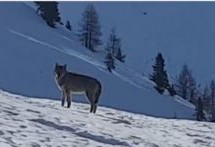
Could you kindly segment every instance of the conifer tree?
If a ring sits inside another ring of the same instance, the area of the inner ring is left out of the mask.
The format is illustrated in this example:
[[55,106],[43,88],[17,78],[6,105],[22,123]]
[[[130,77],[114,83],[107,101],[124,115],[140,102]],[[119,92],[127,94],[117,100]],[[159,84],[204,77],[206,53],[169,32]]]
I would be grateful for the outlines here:
[[176,94],[176,93],[173,83],[172,85],[168,87],[168,90],[171,96],[177,95]]
[[158,54],[156,58],[155,65],[153,65],[153,73],[150,78],[150,79],[156,83],[155,89],[160,93],[162,94],[164,91],[164,90],[169,88],[169,82],[167,74],[164,68],[165,64],[164,63],[164,59],[161,53],[158,53]]
[[203,99],[209,99],[210,95],[209,93],[209,89],[207,85],[206,85],[204,89],[203,95]]
[[111,53],[115,58],[121,62],[125,62],[125,59],[126,55],[124,54],[122,54],[121,47],[121,39],[117,36],[116,31],[116,30],[114,27],[111,31],[111,34],[110,34],[108,42],[106,46],[106,50],[111,52]]
[[109,72],[112,72],[113,69],[115,69],[115,60],[112,53],[109,51],[106,56],[105,61],[106,66]]
[[41,2],[37,1],[39,2],[35,2],[38,7],[37,12],[46,22],[49,26],[55,28],[55,24],[56,22],[61,23],[61,19],[59,15],[60,15],[60,14],[58,10],[58,2],[53,2],[55,1],[49,2]]
[[210,84],[211,92],[211,102],[212,106],[214,106],[215,94],[215,81],[213,79]]
[[211,121],[214,122],[215,122],[215,106],[214,102],[215,98],[215,82],[213,79],[210,84],[211,92]]
[[72,29],[72,25],[71,27],[70,21],[66,21],[65,27],[69,30],[71,31]]
[[196,100],[195,97],[195,92],[193,88],[190,93],[190,101],[193,105],[194,104]]
[[205,110],[203,108],[203,104],[201,99],[199,96],[196,108],[196,120],[201,121],[206,120],[205,117],[203,110]]
[[117,53],[115,57],[117,57],[115,58],[119,60],[119,61],[124,63],[125,61],[125,59],[126,55],[124,54],[122,54],[121,48],[118,48]]

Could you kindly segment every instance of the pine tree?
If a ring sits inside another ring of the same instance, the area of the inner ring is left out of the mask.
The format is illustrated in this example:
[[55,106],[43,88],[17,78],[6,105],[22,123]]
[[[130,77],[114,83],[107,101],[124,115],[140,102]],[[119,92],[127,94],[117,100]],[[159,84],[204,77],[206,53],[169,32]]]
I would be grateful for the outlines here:
[[102,34],[100,30],[101,27],[100,27],[98,15],[95,8],[94,7],[92,3],[91,3],[89,4],[88,4],[84,11],[82,15],[82,20],[80,24],[80,28],[79,33],[80,41],[85,47],[94,52],[95,52],[96,47],[102,44],[102,40],[101,42],[100,37]]
[[214,103],[215,95],[215,82],[213,79],[210,84],[211,92],[211,117],[212,115],[211,121],[214,122],[215,122],[215,107]]
[[109,72],[112,72],[113,69],[115,69],[115,60],[112,53],[109,51],[106,56],[105,61],[106,66]]
[[209,97],[209,89],[207,85],[206,85],[204,89],[203,95],[203,99],[209,99],[210,95]]
[[196,108],[196,120],[201,121],[206,120],[203,110],[205,110],[203,108],[203,104],[201,99],[199,96],[198,101]]
[[179,77],[177,81],[177,84],[179,88],[179,91],[176,93],[183,98],[188,100],[191,101],[190,99],[191,91],[193,91],[194,92],[196,88],[196,82],[194,78],[193,77],[192,72],[191,72],[186,64],[184,64],[182,68],[182,70],[179,75]]
[[190,101],[193,105],[195,102],[195,93],[193,88],[190,93]]
[[37,8],[36,13],[40,15],[40,14],[42,10],[41,11],[42,6],[41,8],[42,2],[36,1],[37,2],[33,2],[36,4]]
[[166,71],[164,70],[164,66],[165,66],[163,57],[161,53],[158,53],[157,57],[156,58],[155,65],[153,65],[153,73],[150,78],[150,79],[156,83],[155,89],[160,93],[162,94],[166,88],[167,90],[169,86],[169,83]]
[[121,48],[118,48],[117,53],[115,57],[117,57],[115,58],[119,60],[119,61],[124,63],[125,61],[125,59],[126,55],[124,54],[122,54]]
[[52,2],[35,2],[38,7],[37,12],[46,22],[49,26],[55,28],[55,23],[57,22],[61,23],[61,19],[59,15],[60,15],[59,11],[58,10],[58,2],[54,2],[54,1]]
[[121,47],[121,40],[116,34],[116,30],[114,27],[111,31],[111,34],[110,34],[108,42],[106,46],[106,50],[111,52],[114,57],[121,62],[125,62],[125,59],[126,55],[122,54]]
[[211,100],[212,106],[214,106],[215,94],[215,81],[213,79],[210,84],[211,92]]
[[177,95],[176,94],[176,93],[173,83],[172,85],[168,87],[168,90],[171,96]]
[[69,30],[72,30],[72,25],[71,27],[70,21],[66,21],[65,27]]

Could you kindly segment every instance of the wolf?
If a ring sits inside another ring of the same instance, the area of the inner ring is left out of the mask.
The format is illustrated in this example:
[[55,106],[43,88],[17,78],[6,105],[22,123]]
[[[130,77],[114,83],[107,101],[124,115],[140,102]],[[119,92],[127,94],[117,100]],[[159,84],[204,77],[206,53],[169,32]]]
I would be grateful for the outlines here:
[[61,104],[63,107],[66,99],[67,103],[67,108],[70,108],[71,104],[72,93],[73,94],[84,94],[86,95],[91,106],[90,109],[90,113],[96,113],[96,111],[99,99],[101,92],[102,87],[100,82],[96,79],[88,76],[75,73],[67,71],[67,66],[66,64],[62,65],[60,65],[57,63],[55,63],[55,67],[54,72],[55,76],[55,80],[58,86],[58,87],[62,92],[62,99]]

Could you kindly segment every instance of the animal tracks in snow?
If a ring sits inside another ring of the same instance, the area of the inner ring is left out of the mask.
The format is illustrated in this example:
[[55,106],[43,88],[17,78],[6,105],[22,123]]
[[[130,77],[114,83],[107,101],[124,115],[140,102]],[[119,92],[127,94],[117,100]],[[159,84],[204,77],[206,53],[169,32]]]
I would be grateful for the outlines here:
[[136,147],[138,146],[151,147],[215,147],[215,124],[211,123],[182,120],[167,119],[157,118],[120,111],[108,108],[100,107],[98,112],[95,114],[88,114],[88,104],[73,103],[73,107],[69,109],[61,107],[60,102],[52,100],[31,98],[11,94],[1,91],[0,94],[1,111],[0,116],[0,124],[1,128],[0,133],[0,146],[10,147],[21,146],[25,147],[36,146],[69,147],[73,145],[84,146],[108,146],[129,146]]

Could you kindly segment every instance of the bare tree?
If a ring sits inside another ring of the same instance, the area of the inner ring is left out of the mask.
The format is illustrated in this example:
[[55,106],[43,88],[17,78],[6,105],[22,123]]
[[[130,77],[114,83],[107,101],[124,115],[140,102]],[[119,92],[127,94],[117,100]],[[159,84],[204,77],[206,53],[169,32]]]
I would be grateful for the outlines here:
[[185,99],[190,100],[188,101],[192,101],[190,96],[194,97],[194,93],[196,89],[196,82],[193,76],[191,71],[185,63],[182,68],[182,70],[179,75],[177,82],[177,84],[179,88],[179,91],[178,89],[177,94],[184,98]]
[[125,59],[126,55],[124,54],[122,54],[121,47],[121,38],[118,37],[116,33],[116,29],[114,27],[111,31],[108,42],[107,41],[106,50],[110,52],[111,52],[111,53],[115,58],[121,62],[125,62]]
[[102,44],[102,40],[101,42],[100,37],[102,34],[100,30],[102,28],[100,27],[98,15],[94,6],[92,3],[89,3],[85,9],[82,15],[82,20],[81,20],[79,33],[80,41],[85,47],[94,52],[97,50],[95,50],[97,46]]

